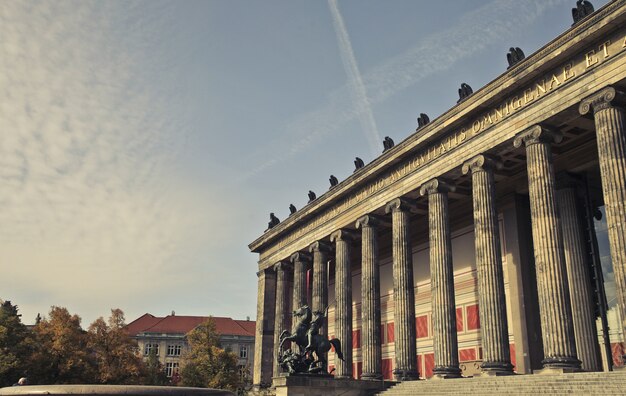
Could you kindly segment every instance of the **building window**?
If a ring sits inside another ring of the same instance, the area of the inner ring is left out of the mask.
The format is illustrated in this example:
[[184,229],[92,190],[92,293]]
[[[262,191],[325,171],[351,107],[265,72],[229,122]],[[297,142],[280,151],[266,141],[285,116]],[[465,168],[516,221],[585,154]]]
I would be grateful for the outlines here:
[[144,346],[144,353],[147,357],[148,354],[149,356],[151,352],[154,351],[155,355],[159,356],[159,344],[157,343],[146,343]]
[[232,352],[232,348],[230,344],[226,344],[224,350],[227,352]]
[[173,376],[176,373],[178,373],[179,367],[179,363],[177,362],[166,362],[165,369],[166,374],[168,378]]
[[248,347],[247,345],[243,345],[241,346],[240,347],[240,358],[247,358],[248,354]]
[[181,355],[182,345],[178,344],[169,344],[167,347],[167,355],[170,356],[179,356]]

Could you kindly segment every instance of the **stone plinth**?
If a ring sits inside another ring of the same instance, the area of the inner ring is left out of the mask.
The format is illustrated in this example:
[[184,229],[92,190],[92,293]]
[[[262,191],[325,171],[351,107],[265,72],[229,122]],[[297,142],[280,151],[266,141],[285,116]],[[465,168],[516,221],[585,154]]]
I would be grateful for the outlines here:
[[275,388],[276,396],[362,396],[371,395],[384,390],[396,383],[391,381],[365,381],[350,379],[336,379],[330,375],[326,376],[299,374],[296,375],[273,377],[273,388]]

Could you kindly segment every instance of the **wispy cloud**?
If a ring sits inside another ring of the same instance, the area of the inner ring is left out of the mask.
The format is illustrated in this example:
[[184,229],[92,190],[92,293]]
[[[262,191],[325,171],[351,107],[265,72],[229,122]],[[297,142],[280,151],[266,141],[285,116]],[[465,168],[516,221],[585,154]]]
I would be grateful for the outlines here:
[[[132,20],[138,11],[130,3],[123,22],[111,3],[79,2],[1,2],[0,7],[0,171],[0,266],[3,274],[0,280],[0,298],[9,298],[17,285],[30,284],[41,300],[32,305],[63,304],[70,297],[73,304],[101,304],[107,308],[116,301],[127,301],[128,294],[167,287],[167,274],[179,270],[171,266],[172,258],[183,250],[194,220],[184,203],[192,198],[171,186],[171,165],[180,154],[184,140],[184,123],[168,108],[180,106],[176,91],[163,92],[150,81],[154,74],[149,65],[162,62],[153,28],[167,26],[166,20],[154,25],[144,19]],[[117,23],[124,25],[125,37],[111,36]],[[168,9],[152,10],[167,19]],[[29,314],[27,302],[18,302]],[[59,288],[61,283],[72,287]]]
[[[267,169],[292,158],[330,134],[341,133],[346,124],[356,119],[367,119],[367,113],[371,111],[371,106],[383,102],[391,96],[405,89],[413,86],[432,74],[447,70],[462,60],[497,43],[505,43],[519,39],[520,32],[549,9],[568,3],[568,0],[548,0],[539,2],[532,0],[495,0],[466,14],[453,26],[445,30],[424,37],[403,53],[391,58],[362,75],[362,93],[367,92],[368,106],[356,105],[352,99],[355,84],[351,82],[331,93],[326,104],[309,112],[297,116],[285,124],[282,136],[289,136],[289,139],[280,138],[271,142],[272,146],[284,155],[268,160],[261,160],[242,180],[254,176]],[[333,4],[335,0],[330,0],[329,4]],[[342,57],[346,53],[342,50]]]
[[340,55],[344,68],[349,80],[349,88],[352,94],[353,100],[358,110],[360,124],[366,138],[370,147],[371,155],[376,156],[380,151],[380,144],[381,140],[364,84],[360,73],[347,30],[336,0],[328,0],[329,8],[331,12],[333,23],[337,37]]

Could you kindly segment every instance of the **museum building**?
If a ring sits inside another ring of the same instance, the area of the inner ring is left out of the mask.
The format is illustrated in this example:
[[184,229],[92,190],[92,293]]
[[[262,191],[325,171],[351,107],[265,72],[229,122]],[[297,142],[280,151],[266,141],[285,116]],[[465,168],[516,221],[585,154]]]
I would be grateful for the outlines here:
[[[291,329],[291,310],[307,304],[316,312],[329,307],[327,326],[320,332],[341,340],[345,361],[329,357],[329,366],[336,378],[414,380],[419,378],[518,373],[600,371],[623,365],[626,302],[626,1],[616,0],[586,16],[541,49],[526,57],[516,48],[509,53],[509,69],[476,92],[463,83],[458,104],[434,120],[420,114],[417,130],[397,145],[386,139],[383,154],[366,165],[357,160],[355,172],[340,183],[332,176],[329,190],[280,222],[273,216],[268,229],[248,247],[258,255],[258,293],[253,382],[258,387],[268,386],[281,371],[276,360],[280,332]],[[612,267],[615,297],[607,303],[602,266]]]

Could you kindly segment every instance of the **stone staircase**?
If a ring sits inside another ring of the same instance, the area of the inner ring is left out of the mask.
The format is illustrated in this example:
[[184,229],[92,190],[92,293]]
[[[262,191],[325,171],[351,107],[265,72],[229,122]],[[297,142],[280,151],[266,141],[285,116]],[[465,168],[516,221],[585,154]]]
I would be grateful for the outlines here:
[[553,375],[521,375],[497,377],[481,377],[439,380],[428,380],[412,381],[400,383],[385,391],[376,394],[385,396],[402,395],[537,395],[562,395],[566,394],[583,395],[626,395],[626,370],[611,372],[589,372]]

